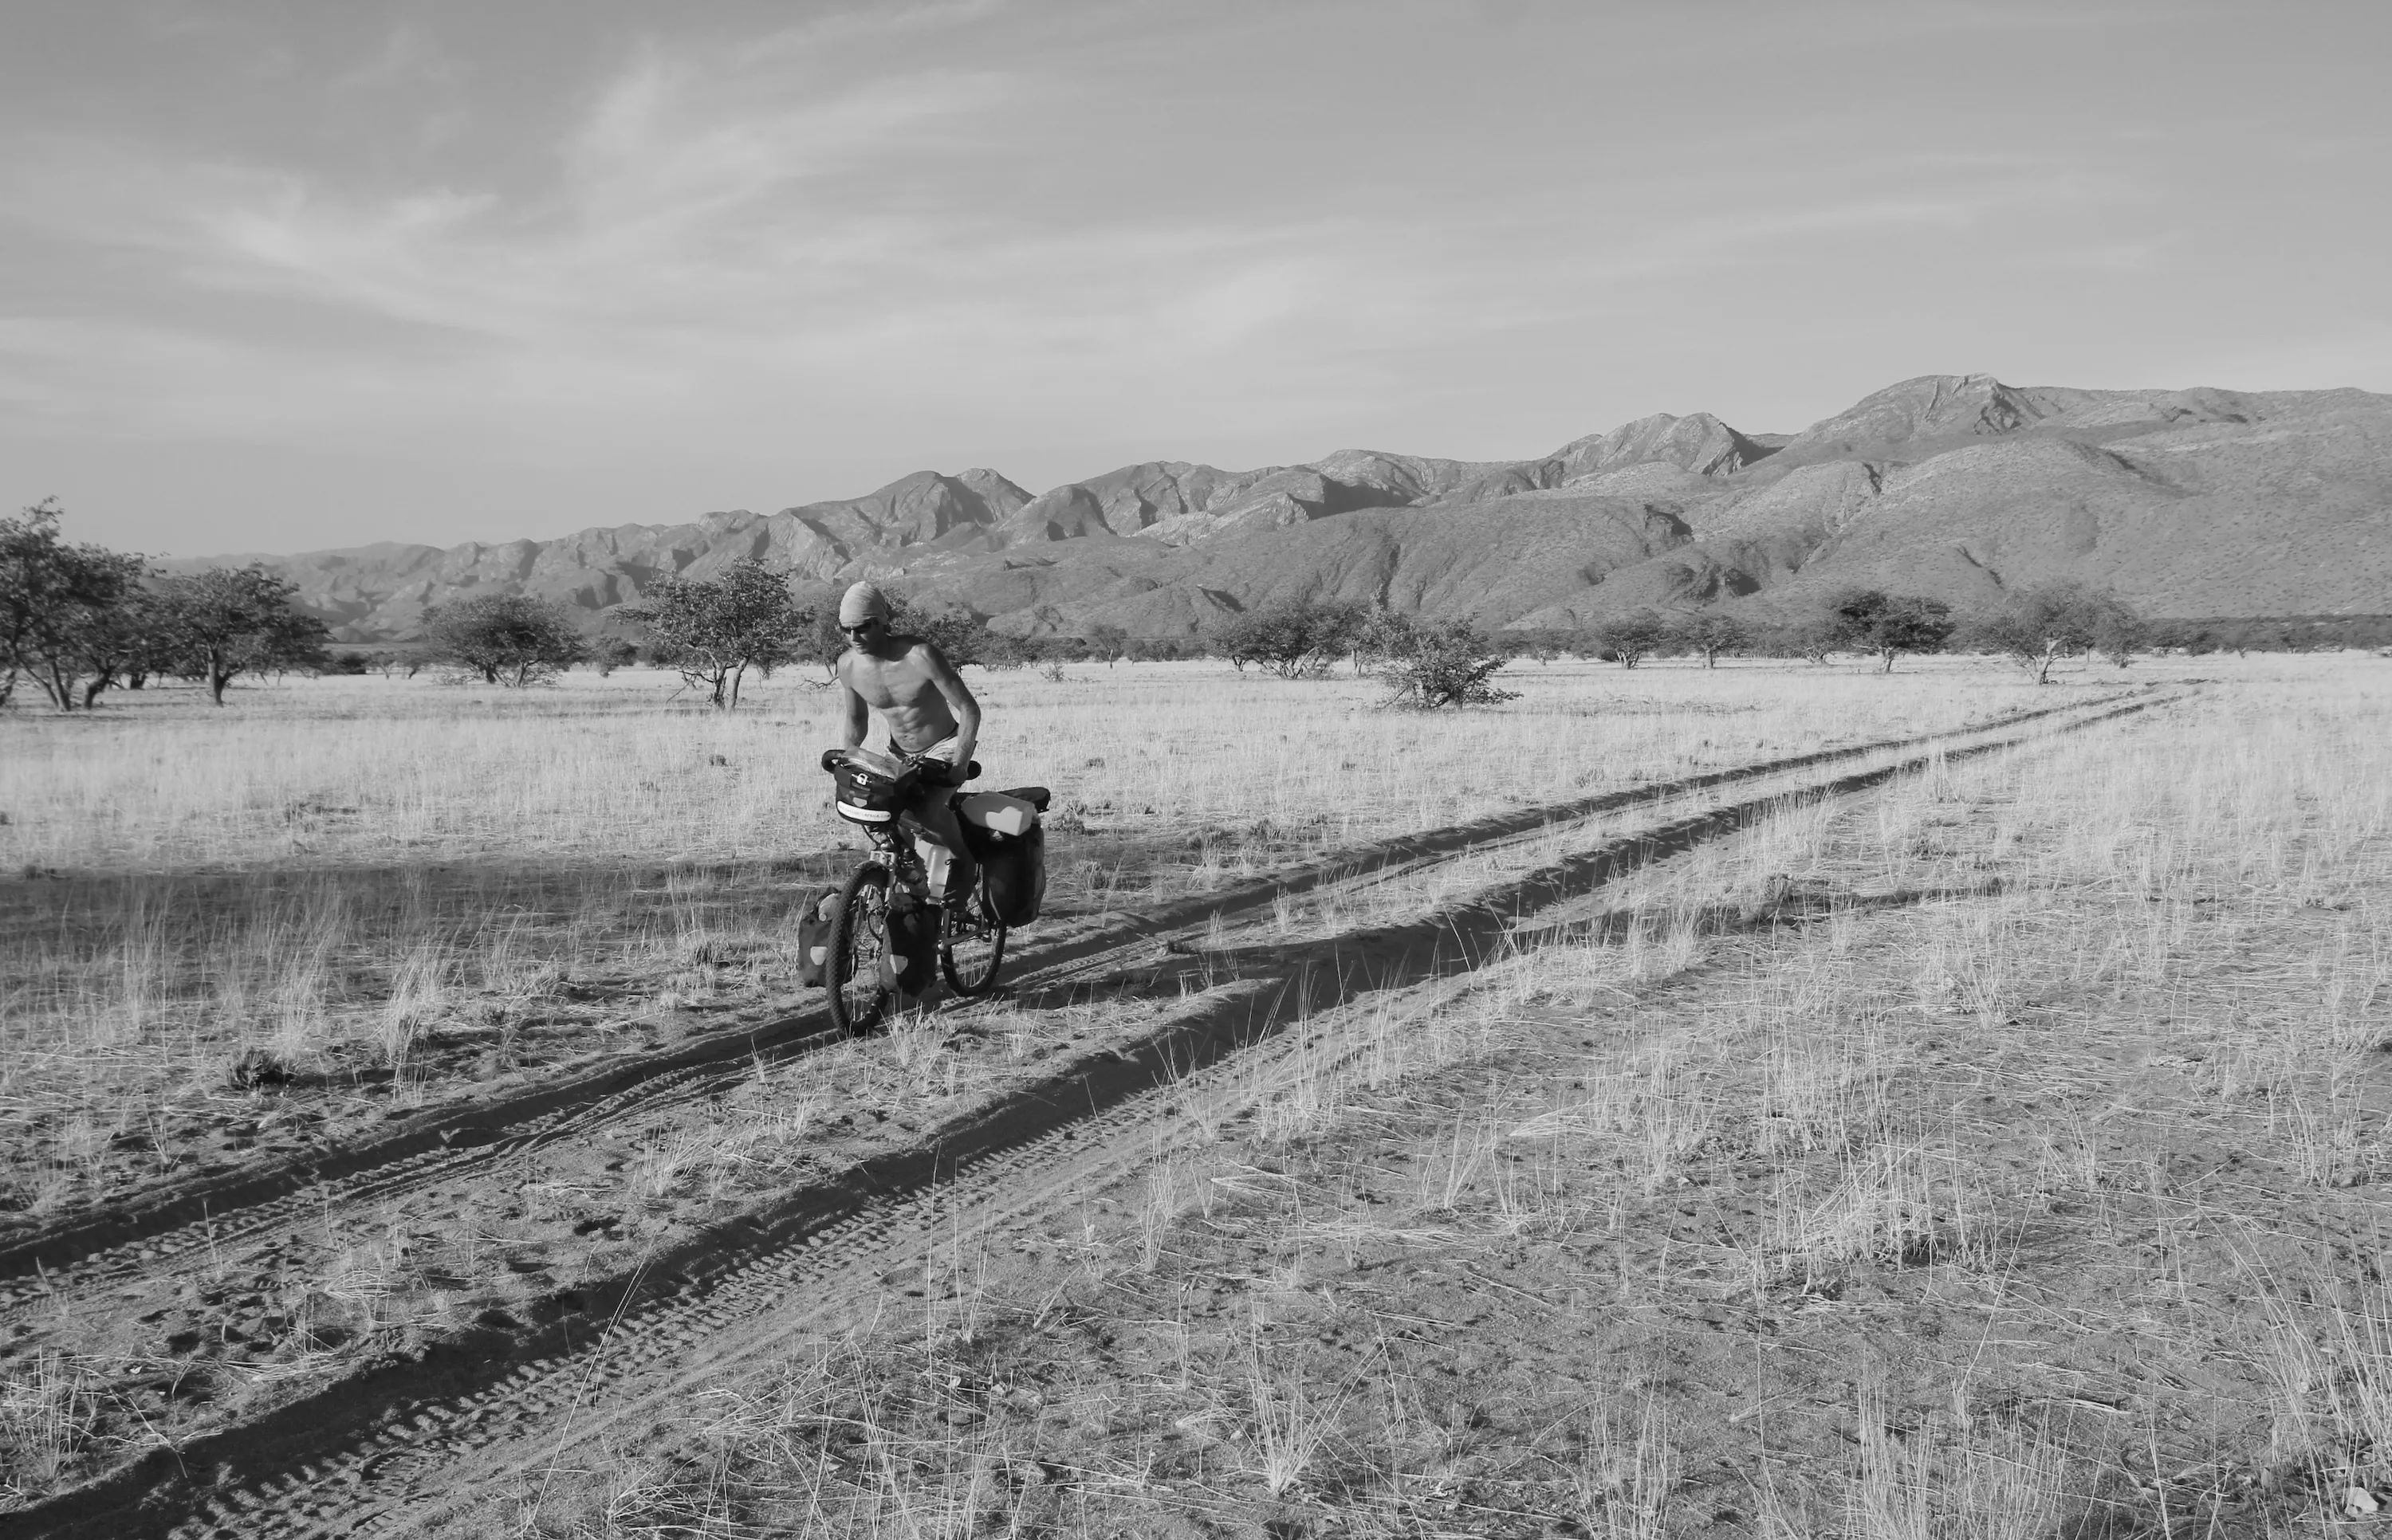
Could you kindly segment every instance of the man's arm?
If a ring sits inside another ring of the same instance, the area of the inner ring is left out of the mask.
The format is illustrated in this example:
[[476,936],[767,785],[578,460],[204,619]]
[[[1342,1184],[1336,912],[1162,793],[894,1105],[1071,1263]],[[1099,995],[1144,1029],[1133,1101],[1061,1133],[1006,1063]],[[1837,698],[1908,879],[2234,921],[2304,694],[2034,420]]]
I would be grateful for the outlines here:
[[982,719],[981,708],[966,684],[934,644],[926,641],[919,644],[920,666],[945,702],[957,725],[955,763],[959,776],[973,757]]
[[854,750],[862,745],[869,729],[869,705],[848,679],[846,656],[842,655],[836,666],[842,697],[844,747]]

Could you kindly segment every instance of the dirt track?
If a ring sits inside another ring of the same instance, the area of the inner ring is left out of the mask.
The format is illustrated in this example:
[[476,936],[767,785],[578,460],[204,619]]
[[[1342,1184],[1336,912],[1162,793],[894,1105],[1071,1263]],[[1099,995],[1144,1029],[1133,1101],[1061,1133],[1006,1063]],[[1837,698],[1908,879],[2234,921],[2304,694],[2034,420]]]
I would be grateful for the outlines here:
[[[1311,868],[1137,915],[1101,917],[1028,952],[1017,965],[1008,1009],[1035,1016],[1100,993],[1152,1006],[1147,1015],[950,1118],[906,1132],[758,1201],[639,1245],[528,1318],[487,1322],[352,1373],[10,1518],[17,1533],[71,1535],[448,1533],[446,1501],[571,1464],[570,1452],[768,1352],[798,1320],[816,1332],[882,1309],[883,1285],[942,1249],[1039,1218],[1151,1154],[1195,1098],[1233,1095],[1201,1072],[1263,1047],[1292,1024],[1344,1003],[1471,969],[1518,942],[1521,924],[1645,864],[1732,833],[1790,798],[1852,796],[1930,761],[1996,751],[2145,708],[2166,694],[2074,705],[1973,731],[1803,757],[1498,818],[1347,853]],[[612,1128],[697,1110],[767,1065],[825,1045],[816,1012],[756,1033],[553,1083],[483,1106],[406,1123],[370,1144],[155,1195],[124,1213],[57,1227],[0,1255],[19,1318],[63,1314],[72,1301],[119,1314],[146,1311],[232,1249],[278,1244],[282,1232],[461,1186],[505,1187]],[[1514,863],[1501,878],[1428,913],[1301,940],[1232,930],[1294,898],[1410,884],[1464,859]]]

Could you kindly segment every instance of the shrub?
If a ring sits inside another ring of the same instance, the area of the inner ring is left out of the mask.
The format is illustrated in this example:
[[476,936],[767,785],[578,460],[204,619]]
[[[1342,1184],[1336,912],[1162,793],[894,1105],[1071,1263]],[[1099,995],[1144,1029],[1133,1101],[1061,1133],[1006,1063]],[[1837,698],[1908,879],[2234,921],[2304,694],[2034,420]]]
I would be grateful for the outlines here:
[[618,636],[600,638],[592,645],[589,660],[602,677],[607,677],[618,668],[629,666],[639,660],[638,647],[628,639]]
[[1573,649],[1577,639],[1573,632],[1548,628],[1508,630],[1503,639],[1514,655],[1528,657],[1541,665],[1548,665]]
[[1496,704],[1517,697],[1517,692],[1500,690],[1488,681],[1510,662],[1509,650],[1493,642],[1470,621],[1459,619],[1417,626],[1401,616],[1382,613],[1373,640],[1377,671],[1391,688],[1389,705],[1424,709]]

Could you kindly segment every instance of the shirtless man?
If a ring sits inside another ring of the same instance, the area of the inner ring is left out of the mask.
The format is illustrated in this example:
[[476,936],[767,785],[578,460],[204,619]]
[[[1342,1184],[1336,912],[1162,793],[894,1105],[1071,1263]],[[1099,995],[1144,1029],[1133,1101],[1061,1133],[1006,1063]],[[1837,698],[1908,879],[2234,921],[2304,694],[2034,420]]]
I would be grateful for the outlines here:
[[972,890],[976,871],[950,801],[975,748],[982,715],[976,701],[949,662],[925,639],[892,633],[888,623],[891,609],[885,596],[870,582],[857,582],[842,596],[838,624],[849,644],[835,666],[843,694],[845,747],[861,747],[876,710],[887,722],[891,755],[943,760],[953,770],[942,779],[934,766],[925,771],[925,793],[904,821],[922,846],[932,901],[961,903]]

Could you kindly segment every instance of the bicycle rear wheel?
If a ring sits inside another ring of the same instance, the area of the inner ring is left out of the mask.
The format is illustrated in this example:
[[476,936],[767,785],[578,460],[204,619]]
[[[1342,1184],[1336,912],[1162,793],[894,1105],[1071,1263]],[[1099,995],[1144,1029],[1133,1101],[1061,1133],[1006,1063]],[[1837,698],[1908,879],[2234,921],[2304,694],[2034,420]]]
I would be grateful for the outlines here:
[[830,1011],[835,1029],[852,1038],[868,1032],[880,1024],[889,1005],[880,966],[888,945],[887,916],[891,874],[878,861],[867,861],[859,865],[843,888],[828,940],[826,979]]
[[977,916],[962,922],[961,931],[956,930],[957,915],[951,910],[942,929],[939,950],[942,970],[948,984],[959,996],[975,997],[984,994],[994,986],[1004,957],[1008,927],[1000,922]]

